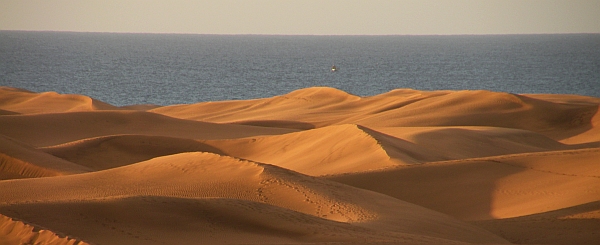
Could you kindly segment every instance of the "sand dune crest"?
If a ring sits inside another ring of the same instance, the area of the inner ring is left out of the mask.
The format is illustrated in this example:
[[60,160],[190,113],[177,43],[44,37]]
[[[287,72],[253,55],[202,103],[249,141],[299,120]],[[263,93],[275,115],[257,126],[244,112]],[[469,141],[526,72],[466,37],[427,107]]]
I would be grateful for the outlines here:
[[267,136],[234,140],[204,141],[206,143],[219,149],[226,154],[245,159],[272,164],[310,175],[319,175],[350,172],[380,168],[394,165],[385,149],[371,136],[363,131],[357,125],[341,125],[275,136]]
[[[314,88],[294,91],[286,95],[271,98],[241,101],[210,102],[188,105],[166,106],[150,111],[178,118],[224,123],[267,122],[294,122],[298,125],[311,125],[316,128],[337,124],[355,124],[371,127],[412,127],[435,126],[482,126],[521,129],[539,133],[556,140],[561,140],[573,144],[600,141],[595,132],[598,130],[594,119],[600,104],[597,99],[581,96],[562,101],[554,96],[532,96],[486,91],[444,91],[424,92],[409,90],[395,90],[388,93],[363,98],[344,94],[334,89]],[[306,126],[301,129],[311,128]]]
[[[388,232],[401,232],[423,236],[466,241],[502,241],[488,233],[453,220],[445,216],[420,207],[378,194],[303,175],[273,166],[254,163],[208,153],[181,153],[118,168],[92,173],[57,177],[53,179],[44,178],[40,179],[17,180],[10,182],[0,182],[0,188],[8,191],[1,193],[2,200],[12,200],[8,203],[0,204],[0,210],[12,210],[33,201],[38,203],[67,202],[111,197],[160,195],[169,197],[202,198],[232,198],[268,204],[328,220],[353,224],[363,228],[380,230]],[[439,229],[423,230],[417,227],[439,227]]]
[[22,178],[41,177],[53,176],[71,174],[82,173],[91,171],[91,169],[70,162],[53,156],[38,150],[33,147],[1,135],[0,136],[0,179]]
[[[514,217],[561,209],[600,200],[600,180],[597,176],[597,161],[600,148],[588,149],[531,153],[442,162],[383,170],[378,172],[360,173],[329,177],[334,180],[354,186],[379,192],[454,216],[464,220],[484,220]],[[389,188],[390,184],[400,188]],[[422,192],[431,193],[425,197]]]
[[439,156],[438,159],[448,160],[452,160],[492,156],[522,153],[585,148],[588,146],[568,145],[564,144],[537,133],[525,130],[507,128],[489,127],[465,126],[456,126],[454,127],[374,127],[373,129],[378,131],[386,135],[412,143],[422,151],[431,156]]
[[91,112],[78,112],[30,115],[0,116],[0,124],[4,126],[0,128],[0,133],[35,146],[50,146],[87,138],[124,134],[133,134],[155,136],[162,136],[193,139],[208,139],[239,138],[257,135],[266,135],[286,133],[296,131],[289,129],[270,128],[240,125],[226,125],[177,119],[153,113],[137,111],[95,111]]
[[209,152],[224,155],[219,149],[213,147],[195,140],[160,136],[128,135],[111,135],[84,139],[48,147],[40,148],[40,150],[74,163],[96,170],[103,170],[127,165],[151,159],[157,157],[186,152]]
[[65,95],[54,92],[35,93],[24,90],[5,87],[0,87],[0,109],[11,111],[22,114],[51,113],[75,111],[113,110],[119,109],[116,107],[86,96],[78,95]]
[[529,130],[535,132],[541,133],[555,139],[567,138],[566,134],[577,134],[582,133],[591,128],[590,122],[592,117],[597,111],[597,105],[581,104],[562,104],[531,98],[526,96],[484,91],[459,91],[440,96],[429,97],[404,106],[394,110],[389,110],[356,122],[360,124],[375,126],[489,126]]
[[361,126],[348,124],[350,125],[337,125],[276,136],[266,136],[241,139],[204,141],[205,143],[217,148],[225,154],[237,157],[271,164],[314,176],[340,174],[373,170],[395,166],[399,164],[411,164],[429,161],[444,160],[445,158],[432,156],[411,143],[378,132]]
[[524,95],[484,91],[420,91],[400,88],[380,95],[359,97],[334,88],[308,88],[269,98],[166,106],[142,105],[114,107],[85,96],[38,93],[2,86],[0,95],[0,244],[208,244],[506,244],[507,240],[519,244],[593,244],[599,240],[600,198],[600,98],[571,95]]
[[90,245],[87,243],[76,239],[58,235],[55,233],[49,230],[40,229],[31,225],[26,224],[21,221],[14,220],[4,215],[0,215],[0,244],[34,244],[57,245]]

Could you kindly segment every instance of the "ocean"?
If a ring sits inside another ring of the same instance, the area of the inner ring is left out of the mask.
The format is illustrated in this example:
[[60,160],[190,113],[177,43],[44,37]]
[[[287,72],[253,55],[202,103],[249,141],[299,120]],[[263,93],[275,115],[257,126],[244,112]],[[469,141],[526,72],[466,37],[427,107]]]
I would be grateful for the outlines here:
[[[155,104],[159,105],[188,104],[205,101],[238,100],[270,97],[287,93],[297,89],[315,86],[334,87],[356,95],[369,96],[400,88],[409,88],[419,90],[486,90],[515,93],[575,94],[600,97],[600,34],[509,35],[423,36],[298,36],[143,34],[45,32],[0,31],[0,86],[17,87],[37,92],[52,91],[69,94],[83,94],[117,106],[137,104]],[[329,71],[332,64],[340,69],[336,72]]]

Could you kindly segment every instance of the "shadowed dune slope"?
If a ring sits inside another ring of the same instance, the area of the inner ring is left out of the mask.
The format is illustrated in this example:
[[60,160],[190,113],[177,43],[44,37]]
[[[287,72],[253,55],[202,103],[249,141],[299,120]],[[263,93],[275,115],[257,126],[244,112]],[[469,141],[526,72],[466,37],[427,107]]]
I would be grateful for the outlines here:
[[39,177],[53,176],[80,173],[89,172],[91,169],[84,167],[51,155],[35,149],[34,147],[17,141],[4,136],[0,134],[0,179],[24,178]]
[[451,160],[492,156],[521,153],[587,148],[591,144],[581,145],[566,145],[540,134],[526,130],[494,127],[460,126],[454,127],[374,127],[371,129],[376,130],[382,134],[397,138],[416,145],[422,150],[431,155],[437,155],[447,160]]
[[598,104],[561,104],[520,95],[485,91],[456,91],[443,96],[438,96],[418,101],[394,110],[389,110],[369,118],[357,120],[357,123],[373,126],[487,126],[507,128],[522,129],[540,133],[557,140],[564,139],[584,133],[592,128],[592,119],[598,112]]
[[190,139],[176,138],[160,136],[128,135],[110,135],[80,140],[54,146],[39,148],[40,150],[69,161],[96,170],[101,170],[118,167],[151,159],[157,157],[186,152],[209,152],[224,155],[220,150],[206,144]]
[[[0,193],[0,212],[5,213],[17,210],[30,203],[80,202],[84,200],[112,197],[155,196],[186,198],[233,198],[254,203],[262,203],[297,212],[321,219],[345,223],[363,229],[396,234],[388,236],[388,240],[408,232],[408,237],[421,236],[467,242],[488,243],[502,243],[503,241],[489,233],[452,219],[444,215],[395,199],[379,194],[303,175],[280,168],[208,153],[180,153],[118,168],[91,173],[57,177],[6,181],[0,182],[0,188],[7,191]],[[20,219],[25,219],[24,212],[14,212],[10,214]]]
[[271,128],[241,125],[229,125],[183,120],[147,112],[133,111],[95,111],[93,112],[78,112],[47,114],[26,115],[4,116],[0,117],[0,133],[23,142],[38,146],[51,146],[77,140],[102,136],[122,134],[133,134],[198,139],[211,139],[238,138],[259,135],[281,134],[296,131],[289,129]]
[[179,118],[215,122],[253,124],[262,125],[279,122],[295,122],[297,127],[304,125],[319,127],[336,124],[357,124],[369,127],[461,126],[484,126],[530,130],[539,133],[556,140],[564,140],[572,144],[600,141],[600,137],[596,133],[598,123],[592,123],[594,116],[598,114],[599,102],[596,98],[578,96],[568,100],[559,100],[552,96],[540,97],[485,91],[446,91],[424,92],[412,90],[396,90],[383,94],[364,98],[353,96],[331,88],[307,88],[271,98],[254,100],[198,103],[191,105],[164,106],[151,111]]
[[5,115],[19,115],[20,113],[9,111],[0,109],[0,116]]
[[116,110],[118,108],[109,104],[81,95],[65,95],[54,92],[35,93],[26,90],[7,87],[0,87],[0,109],[15,112],[21,114],[50,113],[77,111],[111,110]]
[[[598,164],[600,157],[600,148],[519,154],[464,160],[460,160],[402,167],[375,172],[342,175],[330,177],[332,180],[385,194],[466,220],[486,220],[498,218],[507,218],[557,210],[600,200],[600,180]],[[388,188],[394,185],[398,188]]]
[[56,245],[90,245],[75,238],[69,237],[55,233],[49,230],[27,224],[21,221],[12,219],[11,218],[0,214],[0,244],[33,244]]
[[[13,215],[19,215],[36,223],[44,224],[53,230],[60,230],[77,237],[84,237],[93,244],[194,244],[200,241],[204,244],[304,244],[427,244],[473,244],[427,236],[370,229],[346,223],[332,221],[267,204],[237,199],[209,198],[202,199],[146,196],[98,199],[73,202],[51,202],[19,205],[3,211]],[[69,224],[70,221],[78,225]]]
[[[574,144],[591,142],[596,144],[600,143],[600,105],[598,111],[591,119],[590,122],[591,126],[592,127],[583,133],[577,134],[569,134],[573,136],[565,138],[560,141],[569,144]],[[564,130],[569,132],[573,130],[571,130]]]
[[[600,201],[598,201],[553,211],[512,218],[471,222],[476,225],[484,228],[502,236],[513,243],[522,244],[594,244],[598,243],[598,231],[600,231]],[[532,236],[532,234],[545,234],[543,235]]]

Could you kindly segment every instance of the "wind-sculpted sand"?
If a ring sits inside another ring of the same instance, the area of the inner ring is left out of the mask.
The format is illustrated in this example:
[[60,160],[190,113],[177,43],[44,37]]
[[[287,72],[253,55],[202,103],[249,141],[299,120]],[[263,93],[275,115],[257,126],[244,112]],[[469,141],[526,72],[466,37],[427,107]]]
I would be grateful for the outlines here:
[[0,87],[0,244],[370,244],[598,244],[600,236],[600,99],[573,95],[521,95],[484,91],[420,91],[401,89],[370,97],[354,96],[333,88],[307,88],[271,98],[164,106],[145,105],[118,107],[81,95],[63,95],[52,92],[36,93],[15,88]]

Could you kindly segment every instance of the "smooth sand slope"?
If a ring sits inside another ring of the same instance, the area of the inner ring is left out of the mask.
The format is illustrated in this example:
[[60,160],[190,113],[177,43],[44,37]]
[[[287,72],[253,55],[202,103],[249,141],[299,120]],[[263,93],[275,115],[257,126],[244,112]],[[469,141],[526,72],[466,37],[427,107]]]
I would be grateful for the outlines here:
[[[351,174],[331,177],[336,181],[376,191],[452,215],[464,220],[481,220],[493,218],[508,218],[550,211],[597,201],[600,196],[600,170],[598,166],[600,157],[600,148],[523,154],[430,163],[416,166],[402,167],[375,172]],[[389,189],[389,185],[401,187]],[[423,191],[432,195],[422,195]]]
[[157,136],[133,135],[111,135],[85,139],[48,147],[38,148],[40,150],[70,162],[96,170],[103,170],[127,165],[151,159],[157,157],[187,152],[207,152],[225,155],[222,151],[211,146],[192,139]]
[[0,179],[55,176],[69,174],[82,173],[92,171],[90,169],[43,152],[34,148],[34,147],[4,136],[0,135],[0,166]]
[[[307,88],[271,98],[246,101],[218,102],[209,102],[190,105],[181,105],[161,107],[151,111],[179,118],[215,122],[254,124],[266,125],[270,122],[276,125],[280,122],[291,122],[318,127],[335,124],[357,124],[374,127],[457,126],[487,126],[522,129],[540,133],[557,140],[567,140],[571,137],[592,134],[586,141],[600,141],[600,136],[594,133],[600,123],[600,116],[597,117],[599,98],[569,96],[575,102],[567,103],[551,97],[545,101],[543,96],[538,97],[485,91],[443,91],[427,92],[401,89],[375,96],[362,98],[331,88]],[[570,143],[583,143],[580,141],[574,141]]]
[[0,244],[507,244],[598,244],[600,235],[600,99],[574,95],[521,95],[483,91],[421,91],[401,89],[370,97],[355,96],[333,88],[306,88],[271,98],[165,106],[141,105],[115,107],[82,95],[62,95],[51,92],[39,93],[0,86]]
[[217,140],[209,140],[201,141],[225,154],[255,161],[273,164],[296,171],[314,176],[331,175],[378,170],[398,166],[461,159],[465,159],[512,154],[576,149],[599,146],[596,142],[579,145],[566,145],[534,132],[516,129],[489,127],[458,126],[446,127],[378,127],[370,128],[353,124],[341,124],[281,135],[251,137],[239,139]]
[[256,135],[280,134],[295,131],[289,129],[271,128],[241,125],[229,125],[182,120],[147,112],[131,111],[91,111],[87,112],[55,113],[28,115],[15,115],[1,116],[0,121],[1,127],[0,133],[10,137],[35,146],[50,146],[88,138],[113,135],[128,134],[151,136],[162,136],[195,139],[216,139],[246,137]]
[[66,95],[53,92],[36,93],[22,89],[6,87],[0,87],[0,108],[7,114],[11,113],[18,114],[54,113],[61,112],[86,111],[101,110],[115,110],[119,108],[83,95]]
[[462,220],[470,220],[474,223],[503,236],[513,242],[525,244],[596,244],[599,238],[598,231],[600,227],[600,208],[598,204],[600,197],[600,148],[511,155],[496,157],[433,163],[384,171],[332,177],[332,180],[375,191],[454,216]]
[[[11,200],[0,205],[0,212],[47,227],[52,227],[78,237],[87,237],[92,231],[85,232],[80,229],[91,224],[95,236],[87,240],[98,243],[116,242],[121,240],[112,240],[121,233],[139,234],[139,238],[123,236],[123,240],[130,244],[142,244],[167,242],[174,244],[199,238],[208,234],[196,233],[196,229],[187,228],[189,218],[192,226],[200,226],[205,233],[216,229],[214,241],[227,242],[244,242],[244,236],[234,240],[228,233],[249,232],[248,236],[265,236],[266,241],[290,233],[285,242],[304,241],[346,241],[345,234],[361,241],[370,240],[392,242],[415,240],[422,243],[448,240],[482,243],[503,241],[491,234],[436,212],[383,195],[303,175],[273,166],[255,163],[209,153],[180,153],[105,171],[52,178],[41,178],[5,181],[0,184],[2,200]],[[148,226],[146,232],[153,234],[165,232],[168,238],[173,229],[184,234],[182,239],[143,240],[144,226]],[[145,224],[141,227],[130,227],[136,223],[126,219],[132,217],[139,222],[152,218],[156,224]],[[93,222],[112,223],[112,228],[107,225],[99,235],[98,225]],[[329,234],[320,230],[341,229],[340,233]],[[169,223],[181,226],[181,232],[169,225],[167,231],[163,231]],[[304,227],[301,222],[306,222],[316,227]],[[166,217],[165,224],[161,224],[161,217]],[[211,213],[213,209],[224,214]],[[261,213],[267,214],[262,220]],[[152,205],[152,201],[162,205]],[[181,207],[185,210],[174,211]]]
[[[313,176],[354,172],[358,172],[394,166],[398,164],[417,162],[411,156],[393,148],[382,145],[376,138],[381,136],[368,133],[356,125],[336,125],[321,128],[275,136],[252,137],[236,140],[213,140],[204,142],[220,150],[225,154],[255,161],[269,163]],[[393,161],[390,155],[402,157],[404,161]],[[425,154],[418,152],[414,154]]]

